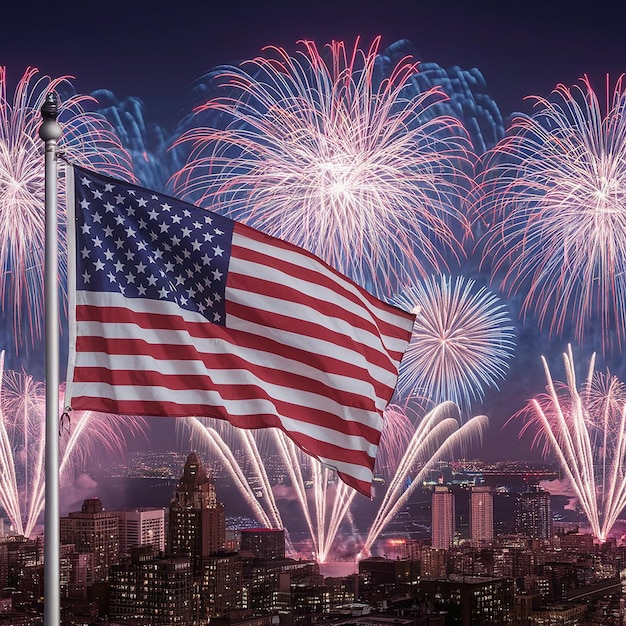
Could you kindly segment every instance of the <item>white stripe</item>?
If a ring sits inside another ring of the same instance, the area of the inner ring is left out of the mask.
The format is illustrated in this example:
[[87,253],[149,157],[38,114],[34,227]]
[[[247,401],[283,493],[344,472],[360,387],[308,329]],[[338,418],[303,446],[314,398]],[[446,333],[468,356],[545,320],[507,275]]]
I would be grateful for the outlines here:
[[[394,312],[393,308],[375,306],[363,295],[358,287],[339,274],[334,272],[322,262],[301,253],[297,250],[289,250],[278,247],[243,236],[236,230],[233,236],[233,244],[283,260],[299,267],[306,266],[314,272],[324,275],[337,284],[340,289],[334,290],[314,282],[310,282],[272,266],[231,256],[229,271],[239,273],[254,278],[261,278],[277,284],[285,284],[291,286],[302,293],[311,295],[321,302],[333,302],[350,312],[364,319],[377,318],[402,329],[411,330],[413,322],[405,316]],[[381,339],[386,351],[404,352],[407,342],[394,336],[381,335],[375,336],[376,344],[366,344],[379,348]],[[350,299],[341,294],[342,289],[358,297],[363,306],[358,306]]]
[[[342,418],[347,422],[359,422],[381,431],[383,423],[378,411],[349,406],[335,400],[327,394],[316,394],[312,392],[275,384],[264,381],[254,375],[251,369],[207,369],[201,362],[179,361],[160,361],[147,356],[131,355],[127,357],[113,356],[94,352],[82,353],[78,352],[77,357],[77,367],[103,367],[114,371],[132,369],[149,372],[153,371],[167,375],[197,375],[209,378],[217,386],[257,385],[277,400],[320,411],[325,411]],[[150,400],[152,387],[138,386],[136,399]],[[195,402],[191,400],[177,400],[171,398],[172,402],[176,401],[182,404]],[[170,393],[184,395],[184,390],[172,390]],[[372,404],[371,398],[365,396],[364,403]],[[132,387],[132,385],[120,385],[120,387]],[[196,391],[190,390],[192,394]]]
[[367,467],[362,465],[351,463],[338,459],[332,460],[326,458],[318,455],[316,458],[322,463],[332,467],[337,470],[356,479],[369,483],[372,483],[373,472]]
[[287,417],[281,414],[270,400],[260,398],[250,399],[230,399],[224,400],[218,390],[173,390],[163,387],[152,386],[148,388],[129,386],[110,385],[102,382],[74,382],[75,392],[73,397],[95,397],[115,400],[120,402],[131,401],[171,402],[181,406],[199,404],[217,407],[225,407],[231,416],[250,416],[252,423],[255,415],[268,414],[277,416],[284,428],[291,433],[301,433],[322,442],[329,442],[341,448],[366,451],[371,457],[375,457],[377,447],[358,435],[350,435],[316,424],[311,424],[305,421]]
[[[252,323],[229,315],[228,328],[250,332],[259,336],[273,339],[284,345],[297,348],[309,354],[329,357],[365,368],[372,379],[376,380],[390,389],[395,388],[396,374],[367,361],[357,349],[351,350],[322,339],[305,337],[300,334]],[[213,338],[196,337],[187,331],[144,329],[138,326],[92,322],[78,322],[80,335],[101,336],[109,338],[140,338],[153,345],[168,344],[191,344],[201,352],[209,354],[232,351],[232,345]],[[205,327],[208,322],[202,315],[183,310],[173,303],[140,299],[128,299],[120,294],[83,292],[79,291],[76,295],[77,304],[122,307],[132,311],[156,313],[179,317],[188,322],[200,324]],[[309,360],[309,364],[315,371],[309,374],[305,369],[297,372],[316,378],[329,377],[328,384],[332,387],[341,389],[346,387],[341,381],[347,381],[355,392],[372,397],[375,393],[373,386],[366,380],[357,380],[318,369]],[[277,369],[288,369],[301,362],[278,357],[268,352]],[[242,348],[241,357],[248,359],[248,353]],[[332,382],[336,377],[340,379],[336,382]]]

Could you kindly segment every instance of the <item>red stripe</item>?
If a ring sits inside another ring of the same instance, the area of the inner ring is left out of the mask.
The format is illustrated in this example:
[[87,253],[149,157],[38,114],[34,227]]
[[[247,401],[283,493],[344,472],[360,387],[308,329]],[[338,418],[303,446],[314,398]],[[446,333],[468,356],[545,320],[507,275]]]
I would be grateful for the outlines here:
[[[364,367],[330,356],[324,356],[305,350],[284,344],[258,334],[232,329],[208,322],[204,323],[188,323],[180,316],[143,313],[138,313],[128,309],[116,307],[100,307],[89,305],[80,305],[75,308],[77,321],[86,322],[95,321],[118,325],[136,325],[142,328],[159,330],[182,331],[190,334],[189,343],[166,344],[162,347],[141,340],[121,339],[107,339],[105,344],[86,343],[98,341],[99,337],[78,336],[76,344],[77,352],[86,352],[97,348],[101,352],[110,352],[114,354],[147,354],[156,358],[166,360],[172,359],[189,360],[202,359],[203,355],[193,345],[193,338],[218,338],[230,344],[253,350],[266,355],[275,355],[299,362],[310,364],[330,373],[335,373],[360,380],[366,379],[371,382],[380,398],[391,397],[390,388],[371,377],[368,371]],[[395,370],[389,362],[375,363],[381,368],[395,375]],[[361,345],[353,343],[345,347],[362,354]],[[130,342],[137,342],[131,351]]]
[[[111,370],[102,368],[78,366],[75,371],[74,381],[81,383],[104,383],[121,387],[137,387],[142,388],[161,387],[175,391],[217,391],[225,402],[252,399],[264,399],[276,406],[280,414],[307,423],[320,426],[346,434],[363,436],[370,444],[378,441],[379,431],[358,421],[345,420],[335,413],[330,413],[320,408],[303,407],[271,396],[263,387],[239,381],[235,378],[227,384],[217,384],[211,378],[209,371],[206,376],[198,375],[174,375],[138,370]],[[326,396],[345,406],[376,412],[372,402],[367,402],[370,406],[364,406],[363,398],[345,398],[335,392]],[[168,404],[180,406],[176,415],[204,415],[190,412],[190,404],[179,402]],[[171,409],[161,408],[155,415],[171,416]],[[356,399],[361,402],[351,404],[343,401]],[[251,368],[251,373],[257,373]]]
[[[400,339],[408,339],[410,335],[403,327],[386,321],[378,317],[381,308],[397,318],[413,319],[413,315],[388,303],[381,301],[347,277],[339,274],[335,269],[305,249],[300,249],[287,242],[269,236],[261,232],[250,228],[243,224],[235,223],[235,232],[254,240],[295,253],[310,260],[313,264],[327,268],[332,276],[337,276],[337,280],[318,270],[289,262],[237,244],[234,237],[230,255],[241,259],[279,269],[287,274],[300,278],[314,285],[325,287],[340,294],[354,303],[374,318],[374,322],[381,335],[396,337]],[[348,319],[346,315],[354,315],[342,309],[339,316]],[[297,291],[299,302],[305,295],[301,291]],[[344,284],[352,285],[355,291],[347,289]],[[322,300],[324,306],[333,304]],[[357,296],[353,291],[359,292]],[[368,306],[363,303],[364,299]]]
[[[276,415],[268,414],[256,414],[252,416],[230,416],[223,407],[202,404],[190,405],[184,405],[191,410],[180,413],[180,404],[167,402],[116,400],[110,400],[105,398],[85,396],[79,396],[72,400],[72,410],[89,410],[106,413],[116,413],[122,415],[138,415],[158,417],[181,417],[194,415],[224,420],[239,428],[256,429],[273,427],[284,431],[304,452],[325,458],[345,461],[371,469],[374,465],[374,459],[363,450],[348,450],[329,441],[316,439],[305,434],[295,433],[284,429]],[[348,453],[350,459],[345,459]],[[377,445],[378,441],[372,443]]]

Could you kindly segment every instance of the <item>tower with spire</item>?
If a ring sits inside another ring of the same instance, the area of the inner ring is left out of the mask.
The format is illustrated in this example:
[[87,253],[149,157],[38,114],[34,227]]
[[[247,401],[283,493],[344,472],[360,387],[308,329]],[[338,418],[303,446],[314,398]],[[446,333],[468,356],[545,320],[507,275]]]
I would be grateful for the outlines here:
[[218,502],[214,484],[206,472],[201,461],[195,452],[191,452],[187,458],[182,476],[178,482],[169,507],[168,551],[171,556],[190,556],[194,575],[199,574],[203,568],[203,561],[209,556],[225,548],[225,520],[224,505]]

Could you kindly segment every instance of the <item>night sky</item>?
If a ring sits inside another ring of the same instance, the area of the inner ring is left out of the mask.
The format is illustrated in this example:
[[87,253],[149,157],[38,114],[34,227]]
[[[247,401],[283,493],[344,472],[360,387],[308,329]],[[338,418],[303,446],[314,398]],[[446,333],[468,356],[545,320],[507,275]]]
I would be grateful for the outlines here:
[[[571,85],[586,73],[599,93],[608,73],[613,80],[626,70],[626,18],[618,3],[560,2],[435,2],[382,0],[375,2],[204,2],[123,2],[89,3],[73,0],[69,2],[12,3],[0,22],[0,64],[6,67],[9,87],[15,84],[29,65],[50,76],[71,75],[77,92],[88,93],[101,88],[112,90],[119,99],[135,95],[145,103],[145,118],[171,128],[186,107],[190,83],[217,65],[233,63],[259,55],[264,45],[273,44],[295,52],[298,39],[312,39],[320,46],[334,39],[352,43],[358,35],[366,48],[376,35],[382,35],[382,49],[401,39],[408,39],[419,52],[421,60],[447,68],[456,65],[464,69],[478,68],[485,78],[488,91],[499,106],[504,118],[516,111],[531,111],[525,95],[547,96],[557,83]],[[536,334],[518,338],[525,343],[528,359],[519,370],[541,372],[537,356],[542,353],[544,339]],[[495,419],[500,429],[509,406],[488,403],[489,409],[503,412]],[[522,394],[523,378],[509,382]],[[513,442],[517,434],[511,430],[505,441]],[[492,440],[502,443],[501,433]],[[484,456],[495,456],[485,449]]]
[[464,69],[481,69],[492,97],[499,105],[504,117],[513,111],[529,109],[522,99],[529,94],[546,96],[557,83],[572,84],[586,72],[598,86],[604,82],[607,72],[614,78],[626,70],[626,48],[623,43],[626,21],[619,3],[565,2],[561,0],[514,2],[435,2],[386,0],[378,2],[333,1],[301,2],[126,2],[86,3],[73,0],[66,2],[11,3],[0,21],[0,64],[7,66],[9,83],[15,82],[28,64],[51,76],[73,75],[76,90],[85,94],[100,88],[110,89],[121,99],[134,95],[144,100],[146,117],[167,126],[178,121],[178,113],[185,107],[187,85],[215,66],[257,56],[265,45],[278,45],[293,51],[299,39],[313,39],[319,46],[333,39],[353,42],[359,35],[364,45],[380,34],[383,48],[400,39],[410,39],[424,61],[433,61],[446,68],[457,65]]

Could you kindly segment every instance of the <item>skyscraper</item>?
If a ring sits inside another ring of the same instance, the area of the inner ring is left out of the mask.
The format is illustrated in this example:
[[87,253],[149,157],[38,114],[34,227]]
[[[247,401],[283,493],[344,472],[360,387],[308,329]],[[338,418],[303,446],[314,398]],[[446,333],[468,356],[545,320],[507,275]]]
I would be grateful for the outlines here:
[[517,532],[536,539],[546,539],[552,536],[552,519],[550,497],[550,493],[538,487],[533,490],[520,494],[516,502],[515,511],[515,528]]
[[493,495],[490,487],[486,486],[472,486],[470,493],[470,539],[473,546],[482,546],[488,544],[493,540],[494,532],[493,509]]
[[455,531],[455,509],[454,494],[449,486],[439,484],[434,487],[432,499],[432,546],[435,548],[447,549],[451,547],[453,543]]
[[207,475],[196,453],[192,451],[187,458],[182,476],[178,483],[169,507],[168,551],[171,556],[190,556],[192,560],[193,575],[200,575],[203,570],[203,559],[225,547],[225,516],[223,503],[218,503],[214,483]]
[[128,511],[118,511],[120,543],[120,554],[127,554],[129,549],[137,546],[148,545],[154,546],[157,552],[165,552],[165,535],[164,510],[160,508],[138,508]]
[[119,521],[116,513],[105,511],[99,498],[94,497],[84,501],[80,512],[70,512],[68,517],[60,517],[60,544],[74,544],[77,553],[94,553],[94,582],[108,581],[109,567],[118,562],[119,552]]

